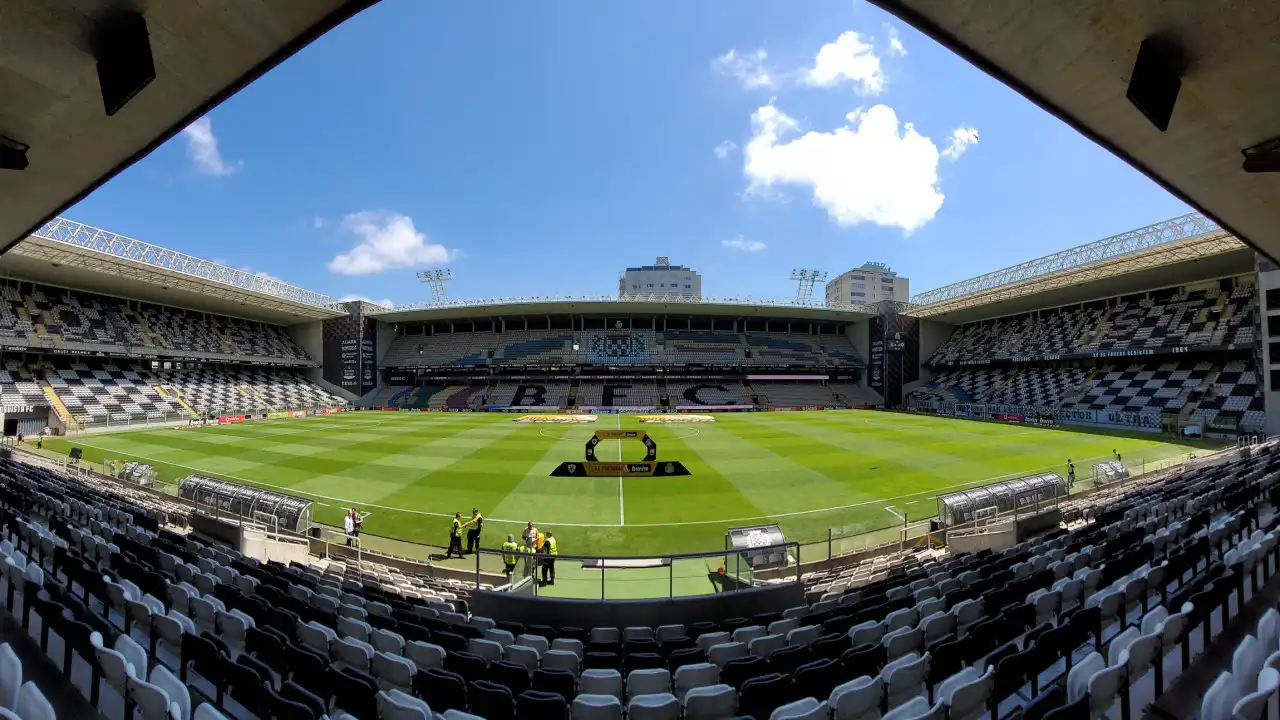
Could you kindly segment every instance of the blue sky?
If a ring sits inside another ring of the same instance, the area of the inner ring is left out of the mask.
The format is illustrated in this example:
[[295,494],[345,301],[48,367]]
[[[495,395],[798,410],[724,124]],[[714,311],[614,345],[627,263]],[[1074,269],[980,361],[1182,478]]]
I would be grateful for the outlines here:
[[821,0],[793,3],[736,0],[520,3],[449,3],[384,0],[290,59],[65,214],[72,219],[329,293],[405,304],[427,299],[413,274],[424,267],[452,267],[454,297],[616,293],[618,271],[663,255],[702,272],[707,295],[781,297],[795,293],[787,277],[794,266],[841,272],[868,260],[889,263],[919,292],[1186,212],[1187,208],[1130,167],[924,36],[865,3]]

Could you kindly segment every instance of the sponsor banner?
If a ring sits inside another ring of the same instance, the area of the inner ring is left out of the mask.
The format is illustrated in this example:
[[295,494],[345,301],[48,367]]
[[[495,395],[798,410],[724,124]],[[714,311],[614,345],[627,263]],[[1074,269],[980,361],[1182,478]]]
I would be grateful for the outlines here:
[[237,415],[233,416],[222,416],[218,418],[218,423],[223,425],[244,422],[247,418],[243,415]]
[[802,381],[825,381],[829,379],[827,375],[770,375],[748,374],[746,380],[777,381],[787,381],[791,380]]
[[741,404],[736,404],[732,405],[678,405],[675,409],[679,412],[687,412],[691,411],[696,412],[725,411],[745,411],[753,409],[753,406]]
[[1009,422],[1015,422],[1022,423],[1027,419],[1024,416],[1020,415],[1001,413],[992,414],[993,419]]
[[702,415],[685,413],[679,414],[639,415],[637,419],[640,423],[659,424],[709,423],[717,421],[712,415]]
[[666,476],[683,476],[691,474],[680,462],[674,461],[606,462],[586,461],[584,462],[570,462],[562,463],[552,471],[551,476],[572,477],[643,477]]
[[285,412],[281,411],[273,411],[266,414],[267,419],[282,419],[290,417],[290,413]]
[[341,408],[326,408],[318,410],[318,413],[324,415],[337,414],[341,412]]
[[287,416],[295,418],[300,417],[305,417],[307,413],[305,410],[296,410],[287,412]]
[[529,414],[513,420],[513,422],[522,423],[576,424],[587,424],[596,422],[598,418],[594,415],[585,415],[577,414],[573,415],[561,414]]

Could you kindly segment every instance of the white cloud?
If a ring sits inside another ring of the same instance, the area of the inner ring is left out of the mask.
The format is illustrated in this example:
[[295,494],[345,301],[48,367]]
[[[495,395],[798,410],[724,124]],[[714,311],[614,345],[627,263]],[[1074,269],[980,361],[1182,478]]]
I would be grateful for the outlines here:
[[942,157],[953,162],[961,157],[969,146],[979,144],[979,135],[977,129],[969,126],[961,126],[952,131],[947,147],[941,153]]
[[360,301],[367,302],[389,309],[393,307],[393,302],[389,299],[384,299],[380,301],[375,301],[363,295],[348,294],[339,298],[337,301],[342,303],[354,301]]
[[833,42],[823,45],[815,57],[813,67],[802,71],[801,79],[804,84],[819,87],[831,87],[846,81],[853,83],[855,91],[861,95],[876,95],[884,90],[885,79],[880,60],[871,44],[871,38],[854,31],[845,31]]
[[350,250],[334,257],[328,265],[330,271],[345,275],[367,275],[395,268],[418,267],[443,264],[452,259],[457,252],[442,245],[428,242],[425,234],[417,230],[411,217],[398,213],[386,211],[362,211],[345,216],[338,227],[358,237],[361,241]]
[[328,223],[326,219],[320,216],[315,216],[313,219],[313,227],[317,230],[324,229]]
[[713,60],[712,65],[713,70],[723,75],[738,79],[744,87],[749,89],[773,87],[776,83],[776,79],[765,63],[768,56],[766,51],[761,48],[753,52],[740,53],[736,50],[731,50]]
[[748,240],[740,235],[733,239],[722,240],[721,244],[724,248],[735,251],[753,253],[762,251],[766,249],[766,244],[760,241],[754,240]]
[[726,140],[718,144],[713,150],[715,157],[721,160],[726,159],[737,147],[736,143]]
[[889,48],[888,54],[892,56],[905,56],[907,52],[901,38],[898,30],[895,26],[885,23],[884,26],[886,30],[888,38]]
[[919,134],[909,122],[900,126],[895,110],[883,104],[847,113],[845,125],[828,132],[810,131],[791,140],[784,139],[798,130],[797,122],[771,104],[760,107],[752,116],[753,137],[744,148],[744,174],[749,181],[748,194],[767,196],[778,185],[801,185],[811,189],[815,205],[821,206],[837,224],[850,227],[864,222],[900,228],[909,233],[931,221],[945,200],[938,184],[939,151],[930,139]]
[[210,118],[202,117],[183,130],[182,135],[186,138],[188,154],[198,171],[208,175],[222,177],[234,174],[241,166],[240,162],[229,163],[222,157],[218,145],[218,140],[213,132]]

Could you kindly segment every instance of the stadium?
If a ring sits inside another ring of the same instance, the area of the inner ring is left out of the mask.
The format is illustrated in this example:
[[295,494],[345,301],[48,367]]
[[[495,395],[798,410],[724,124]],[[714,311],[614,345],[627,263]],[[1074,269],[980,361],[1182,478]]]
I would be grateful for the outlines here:
[[[1261,720],[1280,686],[1280,535],[1275,527],[1279,462],[1271,310],[1280,307],[1280,275],[1256,215],[1214,195],[1195,212],[901,299],[859,303],[840,293],[772,300],[645,292],[621,282],[618,295],[450,299],[436,273],[431,302],[392,307],[335,299],[273,278],[61,217],[57,209],[143,151],[173,123],[273,65],[363,5],[333,2],[324,16],[280,10],[286,36],[223,68],[143,134],[100,139],[87,121],[79,142],[97,142],[96,173],[21,186],[32,208],[0,224],[15,240],[0,257],[1,498],[4,611],[0,631],[0,716],[194,718],[832,718],[913,720],[1162,716]],[[998,37],[953,35],[1014,22],[1000,10],[885,2],[888,9],[1043,104],[1070,115],[1062,103],[1024,85],[1037,66]],[[1160,154],[1099,118],[1072,121],[1141,168]],[[1156,179],[1195,199],[1206,172],[1162,168]],[[26,147],[0,137],[0,161],[26,166]],[[1082,19],[1047,13],[1062,28]]]

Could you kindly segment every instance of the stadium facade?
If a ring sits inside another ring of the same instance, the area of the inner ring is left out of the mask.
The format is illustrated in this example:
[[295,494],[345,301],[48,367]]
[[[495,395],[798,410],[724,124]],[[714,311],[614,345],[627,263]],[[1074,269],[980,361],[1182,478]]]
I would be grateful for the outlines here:
[[4,282],[0,327],[4,372],[0,379],[6,433],[29,432],[46,424],[70,431],[152,422],[234,421],[270,414],[332,411],[344,407],[456,411],[730,411],[852,407],[886,407],[999,420],[1228,436],[1269,432],[1270,333],[1264,307],[1280,304],[1280,278],[1275,267],[1200,215],[1187,215],[918,295],[909,302],[814,304],[652,294],[611,297],[534,297],[385,308],[363,302],[334,303],[321,294],[58,218],[0,259]]

